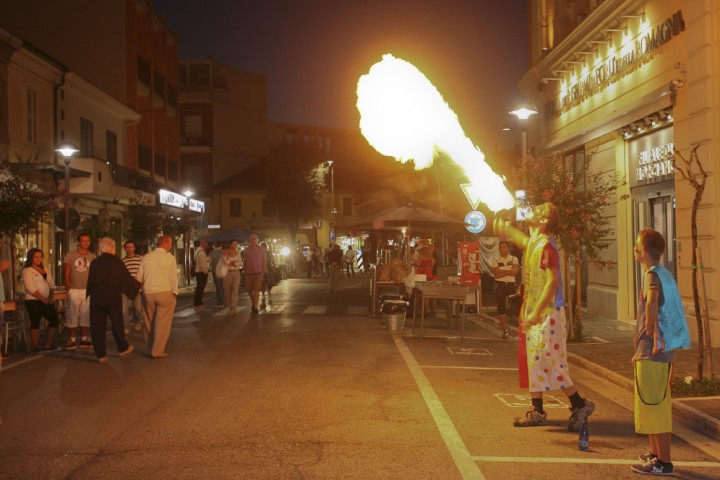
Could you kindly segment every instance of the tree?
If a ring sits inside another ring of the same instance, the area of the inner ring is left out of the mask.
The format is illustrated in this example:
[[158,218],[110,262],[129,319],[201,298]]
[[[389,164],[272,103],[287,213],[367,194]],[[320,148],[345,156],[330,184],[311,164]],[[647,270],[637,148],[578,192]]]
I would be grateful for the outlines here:
[[164,215],[159,206],[152,202],[140,196],[131,198],[127,213],[128,225],[128,238],[143,246],[143,251],[147,253],[150,239],[156,238],[163,228]]
[[527,157],[518,174],[526,195],[522,203],[526,208],[550,201],[557,207],[561,219],[559,231],[553,236],[565,253],[564,284],[568,293],[570,282],[569,264],[572,259],[575,270],[575,292],[565,296],[569,304],[570,334],[572,338],[582,339],[581,278],[583,259],[588,259],[596,268],[611,268],[614,263],[601,259],[602,254],[610,244],[610,237],[613,233],[607,213],[607,209],[616,203],[615,192],[625,182],[614,174],[604,174],[590,171],[591,155],[584,155],[580,158],[574,155],[554,154],[537,158]]
[[[40,188],[25,175],[14,169],[8,161],[0,161],[0,234],[13,236],[19,233],[23,234],[34,230],[39,222],[50,220],[53,213],[57,210],[58,206],[55,195]],[[21,167],[33,162],[27,160],[17,166]]]
[[264,180],[267,193],[265,207],[267,215],[275,216],[282,221],[289,230],[291,238],[294,244],[300,222],[309,218],[320,211],[322,194],[327,191],[327,183],[326,178],[329,171],[323,151],[314,144],[306,143],[295,143],[288,145],[284,145],[274,148],[266,162],[265,176]]
[[[708,176],[697,153],[699,145],[692,148],[688,159],[680,151],[676,150],[673,159],[673,166],[691,186],[695,192],[692,205],[691,214],[692,269],[692,282],[694,306],[698,335],[698,366],[697,375],[699,379],[703,379],[705,352],[706,350],[709,377],[713,379],[712,356],[712,344],[710,334],[707,306],[705,305],[704,316],[701,311],[701,303],[698,285],[698,272],[702,265],[698,266],[698,252],[699,254],[697,231],[697,212],[703,196],[706,180]],[[704,291],[704,279],[702,283]]]
[[[18,163],[11,164],[8,160],[0,160],[0,235],[7,235],[10,240],[11,251],[14,251],[15,234],[25,234],[34,230],[40,222],[49,221],[58,207],[56,197],[51,191],[44,191],[30,179],[28,166],[35,162],[31,157],[25,160],[18,158]],[[13,258],[11,274],[11,278],[15,279],[15,269],[16,263]],[[15,290],[13,280],[11,289]]]

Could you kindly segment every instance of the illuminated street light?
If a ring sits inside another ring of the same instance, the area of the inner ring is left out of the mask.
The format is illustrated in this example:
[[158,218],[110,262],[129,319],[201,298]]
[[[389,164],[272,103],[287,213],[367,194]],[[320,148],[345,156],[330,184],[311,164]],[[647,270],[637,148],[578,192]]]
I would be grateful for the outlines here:
[[[69,251],[70,234],[69,236],[69,194],[70,186],[69,182],[70,174],[70,165],[71,157],[80,151],[75,146],[69,143],[65,143],[55,150],[63,156],[65,169],[64,170],[65,189],[64,196],[64,212],[65,216],[64,233],[64,247],[63,256]],[[66,289],[70,287],[66,285]]]
[[522,129],[521,130],[521,135],[522,157],[524,158],[527,152],[527,121],[529,117],[533,115],[538,113],[536,110],[523,107],[509,112],[512,115],[516,116],[520,121]]

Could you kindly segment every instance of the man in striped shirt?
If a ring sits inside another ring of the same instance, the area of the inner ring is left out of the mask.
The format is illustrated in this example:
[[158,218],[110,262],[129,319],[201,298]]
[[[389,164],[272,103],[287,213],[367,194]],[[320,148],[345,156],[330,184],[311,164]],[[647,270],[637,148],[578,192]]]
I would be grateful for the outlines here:
[[[132,301],[127,296],[123,294],[122,298],[125,329],[125,334],[129,333],[131,327],[136,331],[140,331],[142,323],[142,306],[141,295],[137,295]],[[122,260],[132,277],[135,278],[139,268],[143,256],[136,254],[136,244],[132,241],[126,241],[123,247],[127,255]],[[131,302],[133,307],[131,311],[129,307]]]

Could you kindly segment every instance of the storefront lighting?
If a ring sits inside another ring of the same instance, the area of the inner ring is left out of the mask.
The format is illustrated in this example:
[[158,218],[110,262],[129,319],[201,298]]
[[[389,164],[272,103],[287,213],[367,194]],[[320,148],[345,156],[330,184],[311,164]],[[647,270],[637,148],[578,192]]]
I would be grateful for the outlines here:
[[545,85],[551,81],[555,81],[562,82],[562,78],[556,77],[543,77],[542,80]]

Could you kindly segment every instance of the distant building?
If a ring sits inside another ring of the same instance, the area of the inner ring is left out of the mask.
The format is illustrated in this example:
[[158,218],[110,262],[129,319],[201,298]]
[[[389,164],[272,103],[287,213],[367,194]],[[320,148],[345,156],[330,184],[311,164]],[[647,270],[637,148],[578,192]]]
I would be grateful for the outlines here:
[[268,103],[267,80],[265,76],[248,73],[208,58],[204,60],[182,60],[179,67],[180,101],[180,153],[182,161],[181,182],[184,188],[192,190],[201,198],[210,201],[214,187],[259,162],[268,155],[269,147],[268,122]]

